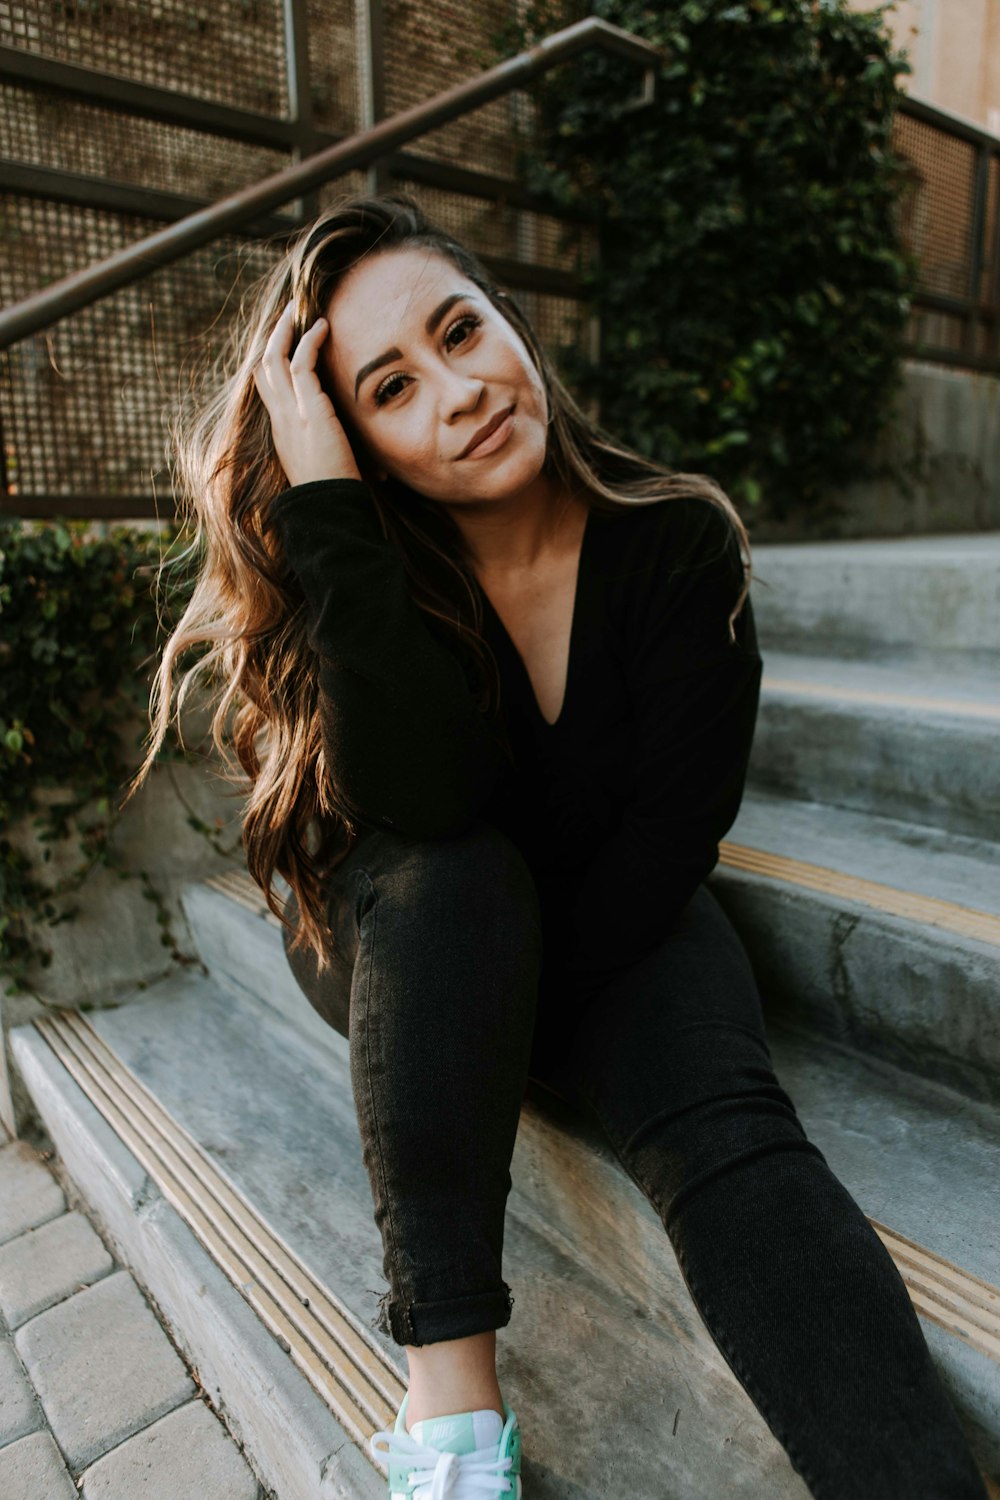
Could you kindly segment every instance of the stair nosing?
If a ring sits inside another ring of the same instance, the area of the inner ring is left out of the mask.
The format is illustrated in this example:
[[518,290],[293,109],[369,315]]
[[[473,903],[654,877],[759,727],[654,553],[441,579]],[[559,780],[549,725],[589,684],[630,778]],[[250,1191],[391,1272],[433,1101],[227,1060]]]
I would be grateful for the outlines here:
[[719,846],[719,864],[727,869],[758,876],[798,888],[836,897],[893,916],[940,928],[1000,948],[1000,916],[941,898],[924,895],[827,866],[816,864],[724,839]]
[[[1000,947],[1000,916],[939,897],[927,896],[830,866],[804,861],[746,844],[724,839],[719,845],[719,867],[761,877],[793,887],[835,897],[893,916],[940,928],[995,947]],[[275,926],[283,925],[267,905],[248,872],[237,870],[210,876],[200,883],[234,900]]]
[[845,683],[817,682],[785,676],[772,675],[765,671],[761,682],[762,694],[784,696],[793,700],[803,698],[816,700],[831,707],[839,705],[876,705],[884,709],[918,710],[945,719],[983,719],[1000,722],[1000,704],[973,700],[903,692],[892,689],[861,688]]
[[[80,1013],[66,1010],[59,1016],[35,1017],[33,1025],[93,1105],[130,1150],[176,1212],[289,1356],[371,1463],[366,1439],[373,1428],[391,1424],[406,1389],[397,1370],[347,1307],[312,1272],[203,1149]],[[320,1310],[325,1302],[348,1329],[347,1347],[312,1304],[314,1297]],[[311,1289],[308,1306],[274,1261],[291,1263],[291,1273]],[[364,1347],[359,1359],[348,1346],[353,1340]],[[267,1248],[254,1244],[246,1225]],[[205,1208],[204,1193],[213,1201]]]
[[[36,1017],[33,1023],[80,1088],[134,1154],[165,1197],[256,1312],[272,1336],[277,1336],[250,1284],[233,1276],[232,1267],[192,1214],[193,1195],[183,1190],[184,1173],[202,1180],[213,1195],[221,1187],[221,1198],[232,1197],[245,1218],[298,1266],[318,1297],[333,1304],[370,1354],[368,1375],[341,1345],[340,1369],[368,1380],[371,1373],[384,1376],[384,1390],[376,1391],[364,1416],[380,1425],[392,1419],[391,1402],[398,1406],[405,1389],[398,1372],[331,1290],[316,1278],[202,1148],[80,1013],[69,1011],[59,1016]],[[893,1259],[917,1310],[994,1362],[1000,1365],[1000,1289],[879,1221],[869,1218]],[[285,1333],[279,1339],[355,1442],[366,1449],[368,1429],[359,1418],[360,1407],[350,1410],[322,1376],[322,1368],[339,1378],[320,1352],[331,1338],[311,1307],[306,1307],[276,1266],[265,1263],[252,1283],[266,1288],[277,1279],[286,1304],[294,1297],[296,1318],[316,1359],[311,1362]],[[180,1173],[155,1149],[157,1139],[178,1154],[187,1152],[192,1161],[181,1163]],[[240,1228],[231,1211],[218,1199],[218,1207]]]

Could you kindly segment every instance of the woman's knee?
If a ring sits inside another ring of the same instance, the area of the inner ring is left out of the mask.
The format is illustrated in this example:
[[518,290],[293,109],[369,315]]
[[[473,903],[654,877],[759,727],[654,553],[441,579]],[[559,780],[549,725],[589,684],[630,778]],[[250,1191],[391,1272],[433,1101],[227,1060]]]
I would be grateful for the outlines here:
[[541,918],[537,888],[531,872],[520,850],[508,836],[487,820],[479,820],[461,833],[438,839],[416,841],[393,837],[381,839],[364,866],[382,915],[394,909],[417,913],[428,920],[438,919],[455,929],[474,930],[484,925],[513,935],[540,937]]
[[313,947],[300,940],[301,910],[293,890],[286,900],[285,914],[290,926],[282,924],[282,942],[289,969],[299,988],[322,1018],[345,1038],[348,1034],[350,1001],[351,963],[332,943],[332,934],[327,930],[324,935],[327,963],[320,969],[319,955]]
[[775,1074],[766,1038],[750,1028],[722,1021],[687,1024],[667,1038],[651,1039],[646,1060],[636,1051],[627,1077],[620,1072],[601,1099],[606,1128],[636,1181],[642,1183],[669,1228],[671,1217],[681,1203],[702,1184],[740,1164],[790,1150],[820,1154],[808,1139],[792,1099]]

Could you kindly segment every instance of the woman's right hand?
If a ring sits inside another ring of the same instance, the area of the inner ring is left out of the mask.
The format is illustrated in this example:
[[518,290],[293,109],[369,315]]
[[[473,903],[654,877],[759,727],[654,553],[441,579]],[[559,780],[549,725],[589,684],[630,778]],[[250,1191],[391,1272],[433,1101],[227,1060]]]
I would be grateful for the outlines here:
[[293,334],[293,302],[289,302],[269,337],[261,362],[252,370],[256,388],[270,416],[273,446],[291,486],[322,479],[361,478],[350,442],[327,394],[323,390],[315,367],[319,349],[330,325],[321,317],[302,336],[290,361],[288,356]]

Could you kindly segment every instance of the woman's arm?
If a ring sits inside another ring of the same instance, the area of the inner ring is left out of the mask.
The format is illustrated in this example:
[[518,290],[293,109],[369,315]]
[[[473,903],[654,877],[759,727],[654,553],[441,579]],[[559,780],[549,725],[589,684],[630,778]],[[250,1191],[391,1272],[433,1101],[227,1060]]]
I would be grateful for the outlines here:
[[501,749],[474,700],[458,658],[432,634],[409,593],[403,560],[395,546],[383,537],[368,486],[356,479],[322,479],[296,485],[280,494],[270,506],[286,558],[305,594],[308,640],[318,659],[319,700],[325,761],[342,803],[361,825],[387,827],[414,838],[440,837],[460,832],[478,816],[493,790],[505,760]]
[[636,719],[635,790],[616,830],[603,843],[579,878],[566,932],[560,934],[561,957],[570,971],[600,974],[639,958],[660,941],[672,916],[684,906],[718,862],[718,845],[735,820],[742,797],[757,714],[762,667],[749,597],[735,622],[736,644],[729,642],[727,620],[744,581],[737,534],[723,513],[706,501],[698,507],[700,524],[681,571],[676,571],[674,527],[665,528],[644,608],[637,610],[626,666]]

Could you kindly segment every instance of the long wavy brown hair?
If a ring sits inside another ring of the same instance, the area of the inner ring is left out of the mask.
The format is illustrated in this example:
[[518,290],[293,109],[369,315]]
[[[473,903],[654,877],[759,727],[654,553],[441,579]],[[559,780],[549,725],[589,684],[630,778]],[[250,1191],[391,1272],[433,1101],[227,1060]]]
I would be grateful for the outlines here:
[[[745,580],[729,618],[730,639],[751,583],[750,545],[742,520],[724,490],[708,475],[673,471],[618,443],[586,416],[565,387],[515,298],[496,283],[470,248],[433,223],[408,193],[351,197],[325,211],[289,245],[288,253],[248,291],[220,356],[205,366],[173,413],[170,426],[178,517],[195,528],[188,552],[160,564],[158,589],[172,564],[195,561],[193,589],[176,625],[167,638],[150,688],[148,748],[122,806],[145,780],[175,714],[178,720],[195,683],[208,687],[212,740],[245,802],[242,835],[248,869],[276,917],[293,929],[271,881],[277,871],[293,890],[300,913],[292,946],[313,948],[320,973],[329,964],[334,942],[327,923],[325,876],[353,846],[360,833],[324,759],[318,706],[317,663],[307,640],[303,593],[282,554],[268,508],[289,483],[273,448],[269,414],[257,391],[252,373],[285,306],[294,300],[293,346],[327,309],[341,279],[361,258],[408,246],[434,249],[474,283],[520,335],[544,383],[550,408],[545,471],[600,511],[696,494],[726,513],[739,537]],[[481,604],[460,530],[446,509],[391,478],[381,479],[350,421],[338,410],[388,543],[399,549],[414,602],[475,669],[469,683],[483,712],[500,700],[495,662],[483,636]],[[192,667],[178,671],[183,653],[205,646]],[[328,376],[319,360],[316,371],[332,401]]]

